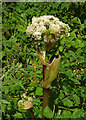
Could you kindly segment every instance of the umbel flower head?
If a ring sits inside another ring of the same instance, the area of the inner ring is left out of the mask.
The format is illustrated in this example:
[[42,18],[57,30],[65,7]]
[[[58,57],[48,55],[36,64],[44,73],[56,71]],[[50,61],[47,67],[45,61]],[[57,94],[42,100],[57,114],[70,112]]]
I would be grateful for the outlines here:
[[47,40],[47,34],[46,34],[47,32],[49,37],[50,34],[55,34],[55,31],[57,33],[56,38],[58,39],[64,36],[68,36],[69,31],[70,29],[68,25],[69,24],[66,24],[60,21],[58,18],[51,15],[43,15],[45,16],[41,16],[37,18],[35,17],[32,18],[32,24],[27,26],[27,28],[26,32],[32,35],[32,37],[36,40],[44,40],[44,42],[47,42],[48,38]]

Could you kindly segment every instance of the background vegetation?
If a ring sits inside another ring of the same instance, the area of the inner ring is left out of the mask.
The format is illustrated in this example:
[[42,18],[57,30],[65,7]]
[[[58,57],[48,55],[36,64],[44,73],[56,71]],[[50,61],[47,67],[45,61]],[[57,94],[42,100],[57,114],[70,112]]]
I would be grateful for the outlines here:
[[[84,73],[85,69],[86,71],[85,64],[85,57],[86,49],[85,51],[86,23],[86,2],[82,2],[76,3],[72,2],[54,2],[56,3],[50,2],[45,3],[41,2],[42,3],[21,2],[9,3],[3,2],[2,5],[2,61],[3,71],[2,78],[2,110],[3,114],[2,119],[5,120],[21,120],[27,120],[32,118],[33,114],[37,118],[42,118],[42,104],[43,100],[42,77],[42,64],[37,56],[37,54],[34,45],[32,41],[31,36],[26,34],[26,29],[28,24],[32,22],[32,17],[34,16],[38,17],[44,15],[52,15],[59,18],[62,22],[69,24],[70,28],[70,36],[68,39],[62,38],[55,47],[55,49],[49,52],[49,56],[52,62],[52,56],[56,57],[55,56],[59,54],[61,55],[61,59],[60,70],[57,76],[57,78],[52,84],[50,88],[50,108],[46,109],[44,114],[46,118],[52,118],[53,114],[53,107],[55,108],[54,115],[53,119],[60,118],[60,119],[65,118],[75,118],[78,120],[84,119],[86,116],[85,110],[86,110],[85,102],[86,102],[85,98],[86,94],[86,84],[85,82],[86,76]],[[33,108],[32,108],[28,110],[22,110],[18,107],[17,102],[21,99],[21,95],[24,93],[33,98]]]

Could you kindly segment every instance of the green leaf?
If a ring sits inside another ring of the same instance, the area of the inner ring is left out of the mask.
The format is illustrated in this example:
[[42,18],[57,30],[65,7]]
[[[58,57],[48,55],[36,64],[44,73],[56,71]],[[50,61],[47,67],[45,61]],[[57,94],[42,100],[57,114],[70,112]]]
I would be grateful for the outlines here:
[[37,87],[36,92],[35,96],[36,95],[41,96],[43,95],[43,88],[39,87]]
[[19,52],[19,56],[22,57],[24,56],[24,53],[23,52]]
[[63,46],[60,46],[59,49],[60,52],[64,51],[63,50]]
[[72,96],[72,98],[75,103],[76,104],[80,104],[80,100],[79,96],[77,96],[76,94]]
[[5,115],[6,108],[6,104],[2,104],[2,111]]
[[80,23],[77,17],[75,17],[69,22],[72,23],[76,23],[80,24]]
[[72,118],[78,118],[82,116],[84,116],[84,110],[79,109],[75,111],[74,111],[72,115]]
[[54,101],[54,102],[57,106],[58,102],[58,98],[57,97]]
[[2,100],[2,103],[5,104],[9,104],[11,103],[5,100]]
[[12,116],[15,118],[23,118],[22,114],[21,113],[17,113]]
[[58,50],[55,54],[55,55],[59,55],[59,51]]
[[30,71],[34,69],[33,67],[27,66],[27,70]]
[[63,112],[62,113],[62,118],[70,118],[71,116],[71,112],[69,111],[65,111]]
[[26,29],[25,28],[25,27],[21,25],[17,25],[17,27],[15,28],[17,28],[19,32],[23,32],[24,33]]
[[43,113],[43,115],[47,118],[52,118],[53,114],[52,110],[47,106],[44,110]]
[[64,94],[61,92],[59,95],[59,99],[63,99],[64,98]]
[[62,101],[65,106],[72,107],[73,105],[73,103],[70,99],[66,98],[62,100]]
[[8,105],[7,108],[7,110],[11,110],[11,105]]
[[52,37],[53,36],[49,35],[48,38],[51,39]]
[[40,103],[40,99],[34,98],[33,97],[33,102],[34,104],[37,103],[39,104]]

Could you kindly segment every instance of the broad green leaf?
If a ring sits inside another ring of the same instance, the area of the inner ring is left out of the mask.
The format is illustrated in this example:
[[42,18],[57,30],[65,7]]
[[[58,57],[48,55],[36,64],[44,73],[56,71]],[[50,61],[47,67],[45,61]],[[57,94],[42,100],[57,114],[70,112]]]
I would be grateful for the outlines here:
[[11,105],[7,105],[7,110],[11,110]]
[[81,109],[77,109],[79,110],[74,111],[72,115],[72,118],[81,118],[79,117],[84,116],[85,111]]
[[35,103],[39,104],[40,103],[40,99],[34,98],[33,99],[33,104],[37,104]]
[[76,104],[80,104],[80,100],[79,96],[75,94],[75,95],[72,96],[72,98],[75,103]]
[[12,116],[15,118],[23,118],[22,114],[21,113],[17,113]]
[[60,50],[62,53],[63,50],[63,46],[60,46],[59,48],[59,52]]
[[73,105],[73,103],[70,99],[66,98],[62,100],[62,101],[65,106],[72,107]]
[[2,111],[5,115],[6,109],[6,104],[2,104]]
[[62,112],[62,116],[61,114],[62,118],[70,118],[71,116],[71,112],[69,111],[66,111]]
[[59,99],[63,99],[64,98],[64,94],[61,92],[59,95]]
[[5,104],[9,104],[11,103],[7,101],[2,99],[2,103]]
[[69,22],[73,23],[77,23],[80,24],[79,19],[76,17],[75,17]]
[[57,97],[54,101],[54,102],[57,106],[59,100],[58,99]]
[[35,96],[36,95],[41,96],[43,95],[43,88],[39,87],[37,87],[36,92]]
[[59,51],[58,50],[55,54],[55,55],[59,55]]
[[43,115],[47,118],[52,118],[53,114],[52,110],[47,106],[44,110],[43,113]]

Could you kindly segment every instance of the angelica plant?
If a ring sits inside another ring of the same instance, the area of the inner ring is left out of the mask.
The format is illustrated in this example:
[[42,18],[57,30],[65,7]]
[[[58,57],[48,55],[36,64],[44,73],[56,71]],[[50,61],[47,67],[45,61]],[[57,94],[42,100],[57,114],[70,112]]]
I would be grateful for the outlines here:
[[[61,57],[60,54],[58,58],[54,58],[50,64],[50,61],[46,61],[47,54],[47,50],[49,52],[50,50],[54,48],[54,46],[57,42],[58,45],[58,40],[62,38],[62,37],[66,37],[70,35],[69,34],[70,29],[69,25],[62,22],[56,17],[55,17],[51,15],[43,15],[45,16],[41,16],[37,18],[35,17],[32,18],[32,24],[29,24],[27,27],[26,33],[27,31],[27,33],[32,35],[32,38],[37,52],[38,56],[40,59],[43,65],[43,85],[42,83],[43,89],[43,112],[46,106],[47,107],[49,104],[49,89],[52,82],[52,81],[56,79],[58,71],[59,71],[59,66]],[[43,42],[42,46],[40,48],[39,45],[37,43],[37,41]],[[43,114],[42,115],[43,120],[45,120],[45,118]]]

